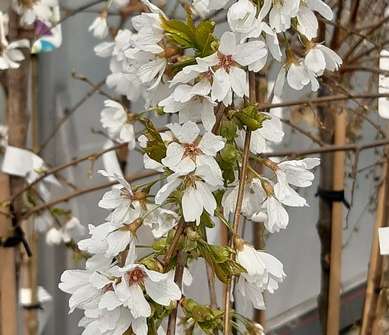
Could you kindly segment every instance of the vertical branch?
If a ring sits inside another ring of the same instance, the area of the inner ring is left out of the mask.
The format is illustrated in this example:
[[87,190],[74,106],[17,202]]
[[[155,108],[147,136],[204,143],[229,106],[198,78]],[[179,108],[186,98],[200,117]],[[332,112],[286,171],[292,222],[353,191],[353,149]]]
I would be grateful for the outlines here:
[[[327,331],[327,335],[339,335],[340,315],[340,304],[341,282],[341,268],[342,246],[343,220],[343,202],[333,202],[332,207],[331,248],[330,265],[329,299],[328,304]],[[345,152],[339,151],[334,154],[333,187],[333,191],[342,191],[344,187]],[[344,145],[346,141],[346,124],[347,114],[345,110],[342,110],[340,114],[335,117],[335,145]]]
[[[175,276],[174,280],[181,290],[182,289],[183,277],[184,270],[187,256],[185,252],[180,250],[177,257],[177,264],[176,269]],[[177,305],[169,317],[168,323],[168,327],[166,335],[175,335],[176,331],[177,320],[178,308],[178,303],[177,301]]]
[[[4,248],[0,246],[0,335],[17,335],[17,291],[16,268],[16,248]],[[6,215],[6,208],[2,208],[0,215],[0,237],[5,238],[13,234],[10,217]],[[0,173],[0,204],[10,198],[9,182],[9,178],[7,175]]]
[[363,310],[362,323],[360,331],[360,335],[371,335],[378,297],[378,289],[380,282],[381,274],[382,258],[379,253],[378,231],[380,227],[383,227],[386,223],[384,219],[387,211],[385,204],[389,205],[387,200],[388,184],[387,177],[388,179],[388,162],[386,161],[383,167],[383,179],[378,191],[376,215],[376,220],[373,229],[373,234],[367,281],[367,285]]
[[[233,224],[233,235],[229,244],[234,247],[234,237],[238,235],[240,222],[242,205],[243,201],[247,172],[248,163],[250,152],[251,132],[250,130],[246,130],[243,153],[242,164],[239,176],[240,180],[239,181],[238,194]],[[224,293],[224,335],[229,335],[231,327],[231,291],[233,278],[230,278],[228,282],[225,286]],[[253,101],[253,96],[255,100],[255,73],[251,72],[249,73],[250,95],[250,101]]]
[[[250,85],[255,85],[256,89],[255,94],[250,95],[251,102],[257,102],[260,104],[265,102],[267,95],[267,85],[268,85],[266,76],[259,75],[256,82],[255,82]],[[265,250],[265,229],[263,223],[253,224],[253,242],[255,249],[260,250]],[[266,314],[264,310],[254,309],[254,321],[258,322],[265,329],[266,318]],[[258,162],[255,162],[257,171],[261,171],[263,167],[259,166]]]
[[[187,257],[186,253],[181,250],[177,251],[178,244],[182,235],[184,234],[186,223],[182,219],[178,226],[172,241],[169,249],[164,258],[164,263],[165,268],[170,262],[172,257],[177,256],[177,262],[174,281],[178,285],[180,289],[182,289],[183,275]],[[169,316],[168,323],[167,331],[166,335],[175,335],[176,329],[178,309],[178,301],[176,306]]]
[[[38,262],[38,235],[35,230],[32,222],[26,222],[25,229],[28,234],[30,247],[33,255],[30,257],[22,264],[23,266],[21,273],[24,277],[24,283],[31,293],[31,308],[24,311],[26,323],[26,332],[30,335],[37,335],[39,327],[38,318],[38,309],[34,307],[38,305],[38,284],[37,280]],[[30,84],[31,88],[31,130],[32,148],[35,153],[39,150],[39,140],[38,135],[39,131],[38,124],[38,69],[37,56],[31,56],[31,80]]]
[[[28,83],[28,77],[30,61],[29,50],[24,52],[25,61],[23,61],[18,69],[8,69],[8,90],[9,88],[7,121],[8,127],[8,141],[9,145],[22,148],[26,146],[29,116],[27,111]],[[25,37],[19,29],[18,24],[19,19],[14,11],[10,10],[9,27],[9,35],[12,41]],[[23,189],[25,182],[23,178],[15,177],[11,177],[11,195],[17,193]],[[16,221],[20,216],[23,205],[21,198],[13,203],[16,214]]]

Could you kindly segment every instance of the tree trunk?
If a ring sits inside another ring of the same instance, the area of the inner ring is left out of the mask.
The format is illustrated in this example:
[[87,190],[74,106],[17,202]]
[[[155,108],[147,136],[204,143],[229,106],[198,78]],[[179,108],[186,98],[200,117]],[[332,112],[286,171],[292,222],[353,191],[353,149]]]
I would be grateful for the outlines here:
[[[15,268],[16,264],[16,248],[4,248],[0,247],[0,335],[17,335],[17,309],[16,305],[17,299],[16,270]],[[1,208],[0,217],[0,238],[6,238],[11,236],[13,232],[10,217],[3,213],[8,213],[8,211],[5,207]],[[8,200],[10,196],[9,187],[9,179],[7,175],[0,173],[0,202]]]
[[[8,145],[23,148],[26,147],[29,120],[28,109],[28,86],[29,82],[30,56],[29,50],[23,50],[25,59],[18,69],[8,70],[8,109],[7,114],[8,136]],[[19,26],[19,18],[13,10],[10,10],[9,17],[9,36],[11,41],[26,38],[31,38],[31,31],[22,30]],[[13,223],[14,227],[18,226],[23,227],[21,220],[22,211],[24,206],[22,197],[18,197],[12,205],[13,213]],[[23,178],[10,176],[10,191],[11,195],[15,194],[22,190],[25,186],[25,181]],[[22,253],[21,261],[23,267],[26,267],[29,261],[26,254]],[[22,273],[23,286],[26,287],[26,276]],[[36,312],[27,312],[28,319],[32,314]],[[27,322],[27,330],[32,323]],[[37,327],[34,324],[34,329]],[[32,334],[30,331],[28,334]]]

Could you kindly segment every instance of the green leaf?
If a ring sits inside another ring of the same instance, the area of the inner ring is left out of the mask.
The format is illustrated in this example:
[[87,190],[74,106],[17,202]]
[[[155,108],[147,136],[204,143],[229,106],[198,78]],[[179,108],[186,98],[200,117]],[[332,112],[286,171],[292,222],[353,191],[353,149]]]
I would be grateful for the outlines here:
[[257,108],[255,105],[249,105],[241,110],[234,114],[234,117],[242,124],[240,125],[245,125],[249,130],[254,131],[260,128],[262,128],[263,124],[263,122],[269,118],[268,116],[262,113],[258,113]]
[[143,150],[154,160],[160,162],[166,155],[166,151],[167,149],[165,144],[163,141],[159,132],[151,121],[151,120],[143,118],[139,120],[145,125],[145,130],[144,134],[148,140],[147,147]]
[[237,135],[237,126],[235,122],[231,120],[223,120],[221,124],[220,131],[220,135],[224,138],[229,142],[233,142],[235,139]]
[[236,276],[242,273],[247,271],[235,261],[232,258],[234,251],[230,248],[226,246],[214,245],[209,244],[202,240],[199,240],[198,243],[201,256],[210,264],[219,280],[226,284],[232,276]]
[[209,55],[213,53],[212,47],[212,43],[215,41],[215,37],[213,35],[214,30],[215,26],[215,22],[213,21],[208,20],[204,21],[201,21],[199,25],[196,27],[195,32],[195,39],[196,49],[198,50],[199,54],[200,57],[204,57]]
[[165,18],[161,17],[162,23],[162,27],[165,31],[168,37],[178,44],[182,48],[186,49],[187,48],[194,48],[195,46],[194,44],[195,36],[193,28],[186,23],[175,19],[168,20]]

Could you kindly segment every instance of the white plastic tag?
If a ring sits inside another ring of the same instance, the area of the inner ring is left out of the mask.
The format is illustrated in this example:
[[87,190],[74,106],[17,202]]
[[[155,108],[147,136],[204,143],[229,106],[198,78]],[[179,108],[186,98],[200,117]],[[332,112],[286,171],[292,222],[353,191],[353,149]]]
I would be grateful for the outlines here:
[[389,227],[384,227],[386,228],[379,228],[378,235],[379,233],[379,237],[380,253],[382,255],[389,255]]

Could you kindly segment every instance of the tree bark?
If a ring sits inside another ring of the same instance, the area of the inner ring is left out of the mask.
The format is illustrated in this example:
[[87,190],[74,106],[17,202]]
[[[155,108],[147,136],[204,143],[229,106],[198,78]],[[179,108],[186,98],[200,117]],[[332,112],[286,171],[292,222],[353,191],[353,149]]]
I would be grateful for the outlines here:
[[[17,335],[17,296],[16,273],[16,248],[4,248],[0,247],[0,335]],[[3,213],[8,213],[7,208],[1,208],[2,212],[0,212],[0,238],[6,238],[11,236],[13,232],[10,217]],[[8,200],[10,196],[9,183],[9,178],[7,175],[0,173],[0,202]]]
[[[25,59],[18,69],[12,69],[8,70],[8,109],[7,114],[8,136],[8,145],[23,148],[26,147],[29,120],[28,109],[28,90],[30,62],[30,54],[29,50],[23,50]],[[9,36],[11,41],[18,40],[24,38],[31,38],[31,31],[23,30],[19,27],[19,18],[11,8],[9,15]],[[19,197],[12,203],[13,217],[13,227],[23,226],[21,218],[23,213],[23,197]],[[25,179],[18,177],[10,176],[10,190],[11,196],[25,188]],[[29,262],[27,255],[22,252],[21,260],[23,265]],[[24,287],[27,287],[24,273],[21,278],[24,282]],[[28,329],[30,325],[27,321],[26,328]],[[26,313],[29,315],[32,313]]]

